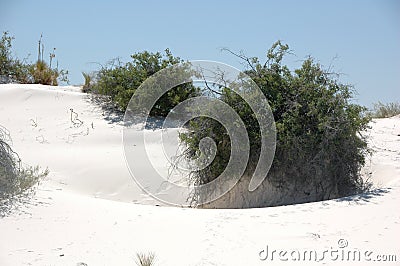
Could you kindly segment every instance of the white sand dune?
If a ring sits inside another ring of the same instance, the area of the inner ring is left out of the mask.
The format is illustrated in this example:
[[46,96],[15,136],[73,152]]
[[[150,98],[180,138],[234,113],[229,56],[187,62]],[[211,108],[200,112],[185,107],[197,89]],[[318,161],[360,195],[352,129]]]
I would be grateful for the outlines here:
[[[369,135],[370,146],[376,151],[364,171],[372,173],[371,177],[378,189],[371,193],[337,200],[268,208],[237,210],[208,210],[153,206],[160,203],[144,193],[133,181],[126,166],[122,146],[122,124],[110,121],[102,109],[89,101],[87,96],[74,87],[53,87],[37,85],[0,85],[0,124],[9,130],[13,141],[13,148],[18,152],[25,163],[49,168],[50,174],[41,184],[32,202],[0,220],[0,265],[78,265],[83,262],[89,265],[135,265],[136,252],[153,251],[157,257],[157,265],[334,265],[399,265],[400,257],[400,204],[400,117],[374,120]],[[342,261],[340,256],[335,260],[327,254],[335,250],[344,251],[359,250],[362,254],[360,262]],[[292,261],[291,251],[316,251],[323,260],[318,263],[306,261]],[[377,262],[377,255],[396,255],[397,262]],[[166,160],[157,156],[159,171],[166,171]],[[279,250],[287,250],[286,254],[279,258]],[[155,142],[152,147],[156,152],[159,144]],[[345,240],[349,246],[340,249]],[[373,252],[365,258],[365,251]],[[267,246],[269,257],[263,261],[267,253]],[[74,113],[71,120],[71,107]],[[275,248],[274,259],[271,253]],[[286,257],[290,261],[281,261]],[[142,158],[137,158],[139,165]]]

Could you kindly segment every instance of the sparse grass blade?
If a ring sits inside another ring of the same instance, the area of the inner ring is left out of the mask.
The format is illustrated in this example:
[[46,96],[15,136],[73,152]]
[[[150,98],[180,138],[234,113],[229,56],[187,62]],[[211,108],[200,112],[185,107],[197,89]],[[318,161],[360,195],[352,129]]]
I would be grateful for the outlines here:
[[155,258],[156,258],[154,253],[152,252],[151,252],[147,254],[143,253],[137,253],[136,256],[136,264],[139,266],[150,266],[155,265]]
[[400,114],[400,103],[398,102],[392,102],[384,104],[385,103],[379,102],[375,104],[374,105],[374,109],[372,113],[372,117],[377,118],[386,118],[395,116]]

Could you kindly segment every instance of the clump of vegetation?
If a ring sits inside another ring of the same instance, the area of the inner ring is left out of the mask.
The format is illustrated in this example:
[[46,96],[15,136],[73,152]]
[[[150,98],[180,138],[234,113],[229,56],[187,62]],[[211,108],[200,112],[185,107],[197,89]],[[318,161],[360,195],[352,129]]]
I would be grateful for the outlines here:
[[151,253],[146,254],[144,253],[137,253],[136,264],[139,266],[150,266],[154,265],[155,261],[155,254],[151,252]]
[[[289,50],[288,46],[277,41],[267,53],[266,61],[262,62],[257,58],[250,58],[240,54],[236,54],[248,67],[245,73],[258,85],[270,104],[276,123],[277,141],[275,158],[266,180],[276,190],[281,191],[281,195],[292,195],[286,203],[322,200],[346,196],[365,189],[369,186],[361,177],[360,170],[369,151],[365,140],[360,133],[367,128],[369,118],[365,113],[367,108],[351,103],[354,88],[340,82],[337,74],[327,71],[311,58],[306,59],[300,68],[292,71],[281,62]],[[132,55],[132,61],[124,64],[116,60],[99,70],[90,88],[91,92],[106,95],[122,110],[126,108],[131,98],[142,82],[163,68],[183,62],[166,49],[165,54],[144,52]],[[214,90],[208,87],[203,91],[189,83],[177,87],[162,96],[151,110],[150,115],[165,117],[174,106],[185,99],[202,94],[218,98],[231,106],[242,119],[245,124],[250,140],[250,159],[241,181],[250,179],[258,161],[260,153],[260,130],[255,116],[249,105],[237,94],[228,88],[221,86]],[[211,137],[217,145],[217,153],[213,161],[208,167],[190,173],[190,179],[194,185],[202,185],[212,181],[222,173],[229,162],[231,143],[223,126],[213,119],[202,117],[191,120],[186,131],[179,136],[186,147],[184,154],[187,159],[202,162],[197,157],[201,154],[199,143],[203,138]],[[194,206],[209,196],[200,194],[195,191],[191,199]],[[277,203],[261,202],[256,206],[270,206]],[[261,185],[254,193],[266,193]],[[90,84],[90,79],[84,75],[86,85]]]
[[67,75],[68,71],[58,69],[58,62],[56,68],[52,68],[52,61],[55,56],[55,52],[56,48],[53,48],[53,52],[49,56],[49,66],[44,60],[44,46],[42,42],[42,36],[41,34],[38,44],[38,59],[35,64],[31,64],[29,68],[32,79],[32,83],[56,86],[58,85],[58,80],[60,77],[61,81],[67,82],[68,80]]
[[374,103],[374,108],[372,112],[371,113],[372,117],[377,118],[386,118],[395,116],[400,114],[400,103],[396,102],[392,102],[384,104],[385,103],[379,102],[375,104]]
[[57,79],[59,75],[58,71],[54,70],[50,68],[49,67],[46,62],[42,61],[37,61],[35,64],[31,65],[30,70],[30,75],[31,73],[33,79],[33,83],[38,84],[57,86],[59,84],[58,83]]
[[[262,62],[257,58],[250,58],[243,55],[233,53],[243,60],[248,68],[245,72],[259,87],[269,102],[276,122],[277,140],[274,160],[264,184],[271,185],[275,191],[279,191],[284,204],[330,199],[344,196],[361,191],[367,187],[360,174],[360,170],[368,153],[367,143],[360,133],[365,130],[370,119],[365,114],[367,108],[351,103],[353,87],[340,83],[337,75],[325,70],[311,58],[306,59],[300,68],[290,72],[288,67],[282,64],[282,59],[289,51],[289,46],[276,42],[268,52],[266,61]],[[206,184],[220,175],[228,163],[230,156],[231,143],[225,129],[215,120],[202,117],[191,121],[188,125],[188,130],[180,135],[182,141],[186,146],[185,154],[189,160],[195,160],[200,153],[199,144],[202,138],[211,137],[217,145],[217,153],[213,162],[204,169],[193,171],[190,176],[193,184],[198,185]],[[250,179],[257,164],[260,153],[260,132],[258,123],[252,110],[242,98],[228,88],[219,86],[217,97],[230,105],[240,116],[246,126],[250,141],[250,156],[246,171],[239,182]],[[208,197],[195,190],[191,204],[195,205]],[[271,191],[260,185],[254,192],[243,191],[243,197],[252,193],[262,194]],[[277,204],[260,200],[252,207],[271,206]],[[222,198],[235,197],[228,192]],[[285,195],[291,195],[285,200]]]
[[84,78],[85,81],[83,86],[82,88],[82,92],[89,92],[91,90],[93,79],[92,75],[88,73],[84,72],[82,72],[82,74]]
[[48,174],[48,170],[40,171],[39,167],[21,167],[21,161],[17,153],[13,150],[8,142],[11,142],[8,132],[4,127],[0,127],[0,216],[5,215],[12,207],[15,203],[19,202],[29,196],[33,191],[34,186],[45,176]]
[[31,78],[29,71],[29,65],[21,61],[13,56],[11,51],[12,47],[12,42],[14,37],[10,36],[8,32],[4,32],[1,39],[0,44],[0,78],[1,78],[0,82],[3,83],[17,82],[24,83],[30,83]]
[[[162,69],[175,64],[183,62],[179,57],[174,57],[167,48],[164,55],[158,52],[152,53],[146,51],[131,55],[132,61],[124,64],[117,60],[100,69],[97,74],[96,81],[91,88],[91,91],[97,93],[109,96],[114,103],[116,103],[120,110],[125,110],[131,98],[134,94],[136,90],[146,79]],[[174,106],[183,101],[191,97],[198,95],[199,90],[190,83],[186,83],[176,87],[164,94],[156,103],[154,107],[149,115],[165,117]]]
[[4,32],[0,44],[0,75],[2,83],[9,83],[13,82],[22,83],[29,83],[49,85],[58,85],[58,81],[68,82],[68,71],[58,69],[58,62],[55,68],[52,67],[52,62],[55,57],[55,47],[49,56],[49,64],[46,63],[44,59],[44,46],[42,42],[42,36],[39,38],[38,59],[35,63],[30,64],[13,57],[12,52],[12,40],[15,38],[10,36],[8,32]]

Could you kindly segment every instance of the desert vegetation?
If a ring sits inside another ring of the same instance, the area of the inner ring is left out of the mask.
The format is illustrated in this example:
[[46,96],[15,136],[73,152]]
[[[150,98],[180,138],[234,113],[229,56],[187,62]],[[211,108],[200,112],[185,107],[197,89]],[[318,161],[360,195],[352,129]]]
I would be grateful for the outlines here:
[[[291,70],[283,64],[283,59],[289,52],[289,46],[278,41],[267,51],[265,60],[226,50],[237,57],[247,66],[245,72],[260,88],[270,104],[276,122],[277,140],[275,157],[267,178],[262,187],[247,195],[243,190],[238,192],[245,198],[252,195],[258,195],[255,202],[239,204],[239,207],[255,207],[321,200],[336,198],[366,190],[369,186],[361,176],[360,171],[369,152],[366,141],[360,133],[368,128],[370,118],[365,107],[352,103],[353,88],[339,81],[340,76],[329,69],[325,69],[311,57],[305,59],[300,68]],[[132,61],[124,64],[116,60],[99,70],[93,80],[88,74],[84,74],[86,91],[108,96],[121,110],[125,110],[133,94],[143,81],[161,69],[183,61],[166,49],[165,54],[144,52],[132,54]],[[205,95],[221,99],[236,111],[244,122],[250,139],[250,158],[245,172],[239,182],[245,184],[255,170],[260,152],[260,129],[254,113],[246,102],[229,88],[221,86],[212,89],[208,86],[196,88],[191,82],[176,88],[161,97],[150,113],[153,116],[165,117],[176,104],[188,98],[198,95]],[[194,185],[203,185],[213,180],[225,169],[230,157],[231,143],[223,126],[213,119],[202,117],[191,120],[187,125],[187,132],[180,134],[181,140],[186,149],[184,153],[187,160],[196,160],[201,153],[199,149],[200,140],[210,136],[217,144],[217,154],[211,164],[204,169],[191,172],[189,178]],[[195,207],[206,196],[195,191],[190,199]],[[271,189],[279,193],[274,196],[282,200],[272,202],[267,199]],[[225,197],[239,198],[228,193]]]
[[[326,70],[312,58],[307,58],[299,69],[291,70],[281,62],[289,50],[289,46],[277,41],[266,53],[266,61],[234,53],[248,66],[245,73],[253,79],[260,88],[269,102],[276,122],[277,140],[275,158],[263,186],[252,192],[247,192],[247,186],[242,186],[242,191],[229,192],[222,198],[245,198],[257,195],[257,200],[250,203],[240,203],[237,207],[256,207],[322,200],[340,197],[365,190],[368,186],[361,177],[360,170],[368,153],[367,143],[360,133],[368,128],[369,117],[365,113],[367,109],[351,102],[353,87],[340,83],[338,75]],[[217,145],[216,159],[206,168],[192,172],[190,178],[193,184],[202,185],[215,179],[224,169],[229,161],[231,145],[225,130],[217,121],[207,118],[200,118],[191,121],[188,125],[188,132],[181,134],[181,138],[187,149],[185,153],[189,160],[197,159],[200,153],[199,144],[202,138],[211,137]],[[253,112],[240,96],[227,88],[219,86],[217,96],[232,107],[240,116],[246,125],[250,140],[250,158],[246,170],[239,183],[248,183],[257,163],[260,152],[260,133],[258,123]],[[278,191],[279,201],[267,201],[270,191]],[[208,196],[195,192],[191,200],[195,203]],[[222,206],[216,203],[210,207],[230,207],[230,203]]]
[[155,265],[155,263],[156,257],[154,253],[150,252],[151,253],[137,253],[136,256],[136,261],[135,261],[138,266],[151,266]]
[[82,75],[84,78],[84,85],[82,87],[82,91],[85,92],[90,92],[90,90],[92,87],[93,82],[93,78],[91,73],[83,72],[82,71]]
[[379,102],[373,105],[375,106],[371,112],[371,116],[375,118],[386,118],[395,116],[400,114],[400,103],[396,102],[385,103]]
[[38,60],[34,63],[26,63],[27,59],[21,60],[13,56],[12,46],[12,42],[14,39],[8,32],[4,32],[0,42],[0,83],[16,83],[53,85],[54,86],[58,85],[58,81],[68,82],[68,71],[58,68],[58,62],[55,67],[52,67],[53,60],[56,56],[55,53],[56,47],[52,51],[49,55],[49,63],[46,62],[44,58],[44,46],[41,35],[38,44]]
[[[300,68],[291,70],[282,61],[289,52],[289,46],[278,41],[267,51],[265,60],[226,50],[241,60],[246,67],[245,73],[257,84],[269,102],[276,123],[277,139],[275,158],[264,185],[254,192],[259,199],[248,206],[268,206],[280,203],[261,199],[270,191],[266,187],[279,191],[283,202],[290,203],[330,199],[344,196],[364,190],[368,187],[359,173],[369,151],[366,142],[361,133],[367,129],[370,118],[365,107],[352,103],[353,88],[339,81],[340,76],[329,69],[325,69],[311,57],[305,59]],[[166,49],[164,53],[153,53],[146,51],[132,54],[130,62],[124,63],[118,60],[113,60],[93,73],[82,72],[85,81],[83,91],[108,97],[120,111],[124,111],[133,95],[142,82],[160,70],[184,61]],[[174,106],[183,101],[194,96],[205,95],[220,99],[232,107],[239,115],[244,122],[250,139],[250,158],[245,172],[240,181],[246,183],[254,170],[260,154],[260,128],[254,113],[246,102],[237,94],[223,85],[212,89],[208,86],[199,88],[190,83],[186,83],[171,90],[160,98],[149,114],[156,117],[165,117]],[[201,185],[212,181],[225,169],[230,157],[231,143],[223,126],[218,122],[209,118],[201,117],[187,123],[187,131],[179,136],[186,149],[184,153],[187,160],[197,160],[200,153],[199,144],[204,137],[211,137],[217,144],[217,155],[212,163],[204,169],[191,172],[189,177],[193,185]],[[64,80],[66,72],[51,67],[55,56],[55,48],[50,54],[48,64],[44,59],[44,50],[41,36],[38,47],[38,58],[35,64],[28,64],[12,56],[11,47],[12,37],[5,31],[0,44],[0,76],[16,82],[57,85],[59,79]],[[397,103],[385,104],[377,103],[373,117],[386,117],[398,114],[400,108]],[[208,195],[201,195],[195,191],[191,199],[194,205]]]
[[[173,56],[170,50],[166,49],[164,54],[160,53],[151,53],[146,51],[137,53],[131,55],[132,62],[123,63],[118,60],[114,60],[110,63],[103,67],[96,73],[95,80],[90,88],[90,91],[96,93],[108,96],[118,107],[121,110],[125,111],[131,98],[137,89],[146,79],[160,70],[172,65],[183,62],[179,57]],[[176,87],[161,97],[157,102],[151,111],[151,115],[165,117],[174,106],[183,101],[199,94],[199,89],[189,83]],[[85,76],[85,85],[89,79]],[[149,95],[153,92],[149,90]]]
[[6,128],[0,127],[0,217],[10,211],[15,204],[21,202],[33,193],[35,185],[39,183],[40,179],[48,174],[48,170],[41,171],[38,166],[32,167],[28,166],[24,168],[18,154],[11,148],[11,138]]

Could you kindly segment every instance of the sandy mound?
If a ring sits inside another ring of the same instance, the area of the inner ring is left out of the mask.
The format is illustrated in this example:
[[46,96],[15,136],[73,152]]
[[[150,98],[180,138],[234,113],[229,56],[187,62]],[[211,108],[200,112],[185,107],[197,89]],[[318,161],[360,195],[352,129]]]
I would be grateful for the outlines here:
[[[160,207],[135,204],[130,202],[160,204],[144,193],[133,181],[125,164],[122,146],[122,125],[98,106],[92,104],[87,96],[74,87],[53,87],[37,85],[0,85],[0,124],[10,131],[15,149],[26,163],[50,168],[50,176],[40,187],[34,200],[10,216],[0,220],[0,265],[77,265],[82,262],[91,265],[134,265],[135,252],[154,251],[158,259],[157,265],[289,265],[293,262],[282,262],[279,256],[271,257],[272,250],[284,250],[289,261],[291,251],[317,251],[321,260],[324,250],[359,250],[363,252],[358,265],[365,265],[366,260],[377,260],[379,255],[396,255],[400,261],[400,247],[396,245],[400,230],[398,207],[400,196],[400,117],[374,120],[369,135],[370,147],[376,151],[364,170],[380,188],[371,193],[336,200],[270,208],[239,210],[204,210]],[[321,262],[327,265],[355,264],[326,256]],[[156,157],[160,172],[166,171],[167,162],[160,156]],[[295,265],[309,265],[310,261],[297,261]],[[154,142],[152,149],[159,150],[158,142]],[[367,259],[364,255],[365,251],[372,252]],[[139,165],[142,158],[136,158]]]

